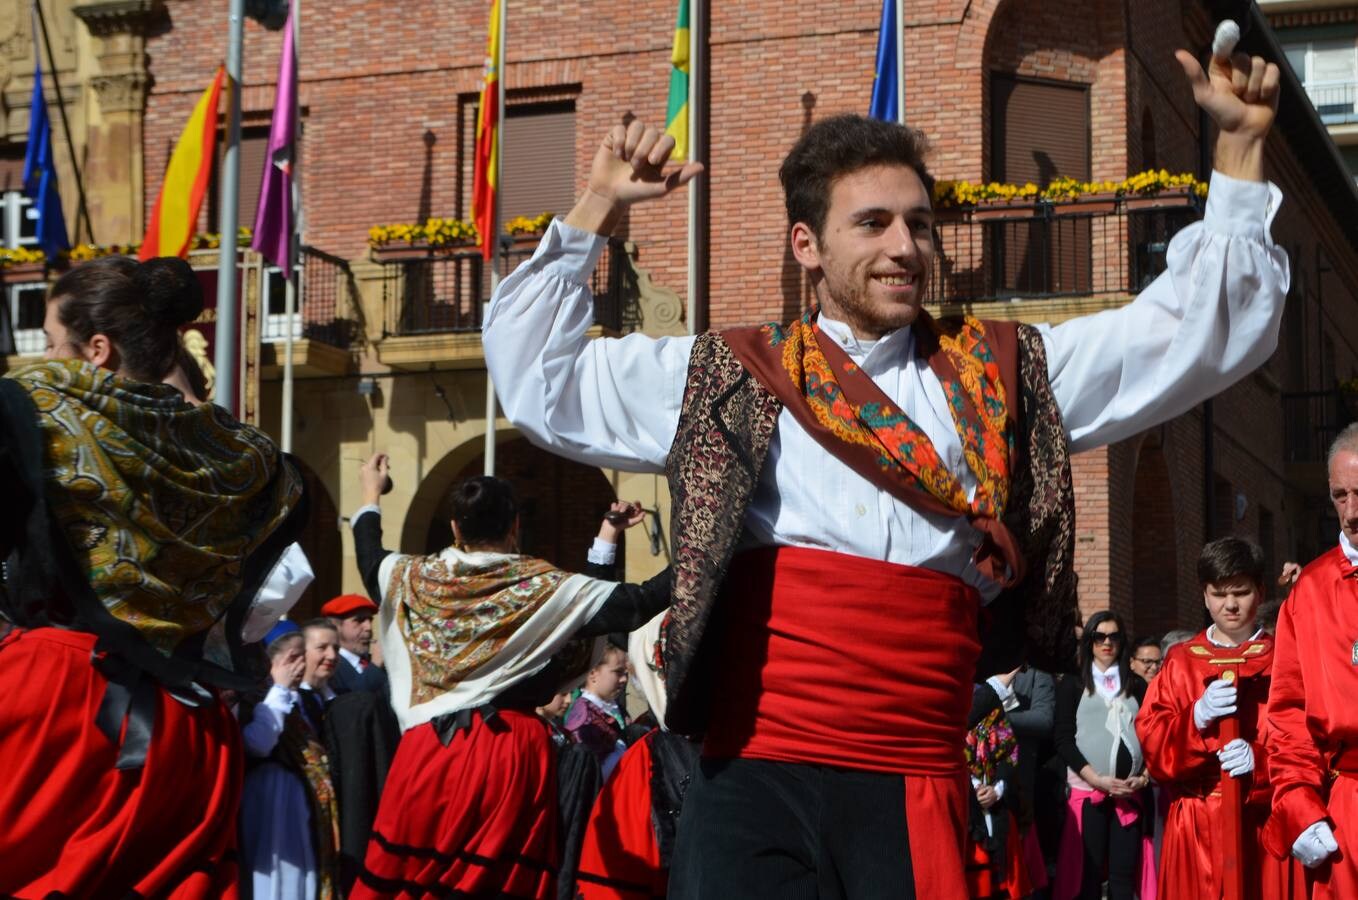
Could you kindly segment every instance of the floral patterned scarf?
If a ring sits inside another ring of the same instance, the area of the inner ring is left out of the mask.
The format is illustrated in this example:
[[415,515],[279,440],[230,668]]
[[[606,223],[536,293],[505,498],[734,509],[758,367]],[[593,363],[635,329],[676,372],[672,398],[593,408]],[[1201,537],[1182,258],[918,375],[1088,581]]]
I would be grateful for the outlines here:
[[499,653],[507,641],[557,590],[568,575],[542,560],[524,556],[498,556],[484,566],[436,555],[401,559],[393,570],[389,597],[410,655],[412,706],[432,700],[474,672]]
[[238,422],[214,405],[190,407],[172,387],[129,380],[81,361],[69,360],[26,365],[5,376],[22,387],[37,408],[44,456],[44,481],[50,508],[86,573],[97,600],[116,618],[135,627],[144,640],[168,658],[187,641],[217,626],[242,589],[243,561],[279,527],[302,497],[302,481],[267,435]]
[[922,312],[913,327],[917,352],[927,359],[942,386],[966,460],[978,484],[970,501],[960,479],[946,467],[926,433],[877,386],[819,326],[815,309],[786,327],[775,324],[727,332],[724,336],[743,365],[782,402],[808,432],[860,475],[922,512],[967,517],[993,540],[1010,573],[1005,578],[1003,566],[992,566],[986,573],[1002,583],[1015,581],[1023,564],[1012,537],[999,522],[1008,503],[1017,428],[997,359],[983,323],[971,317],[941,323]]

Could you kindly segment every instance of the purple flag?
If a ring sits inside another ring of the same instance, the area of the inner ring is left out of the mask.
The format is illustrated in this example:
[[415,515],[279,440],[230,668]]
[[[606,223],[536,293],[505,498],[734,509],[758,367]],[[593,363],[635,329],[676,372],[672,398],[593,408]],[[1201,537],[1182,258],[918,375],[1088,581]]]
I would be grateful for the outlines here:
[[300,205],[294,173],[298,109],[297,61],[296,52],[296,7],[293,3],[284,31],[274,110],[251,246],[290,277],[291,242],[298,223]]

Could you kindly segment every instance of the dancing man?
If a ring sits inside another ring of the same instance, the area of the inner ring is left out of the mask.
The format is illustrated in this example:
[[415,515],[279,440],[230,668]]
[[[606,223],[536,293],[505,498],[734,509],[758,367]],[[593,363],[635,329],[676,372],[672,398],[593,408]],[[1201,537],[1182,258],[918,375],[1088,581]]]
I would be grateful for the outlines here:
[[1074,624],[1073,505],[1068,454],[1124,438],[1188,410],[1260,365],[1274,349],[1288,276],[1285,254],[1267,236],[1281,194],[1263,182],[1263,145],[1275,114],[1278,70],[1260,58],[1213,58],[1208,71],[1180,50],[1195,98],[1219,126],[1205,220],[1178,233],[1168,253],[1168,271],[1127,307],[1047,327],[931,317],[921,309],[936,252],[924,136],[903,126],[846,115],[819,122],[794,146],[781,166],[792,253],[814,284],[816,307],[799,321],[684,338],[587,340],[593,304],[588,281],[610,234],[632,206],[668,195],[702,171],[697,163],[666,171],[673,141],[638,121],[611,129],[595,154],[586,189],[570,213],[552,224],[533,257],[500,285],[483,333],[487,362],[507,415],[532,441],[592,465],[667,473],[673,504],[673,605],[664,640],[668,725],[677,733],[705,735],[704,755],[684,803],[671,879],[672,896],[756,898],[793,895],[964,897],[963,840],[968,788],[962,753],[983,602],[1027,608],[1029,635],[1052,649]]

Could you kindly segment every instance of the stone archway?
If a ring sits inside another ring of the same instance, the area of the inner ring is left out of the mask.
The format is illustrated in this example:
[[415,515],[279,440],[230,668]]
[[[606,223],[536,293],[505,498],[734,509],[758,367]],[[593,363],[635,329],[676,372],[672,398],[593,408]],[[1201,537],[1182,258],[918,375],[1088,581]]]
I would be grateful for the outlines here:
[[1137,635],[1161,635],[1169,630],[1180,627],[1177,577],[1178,573],[1176,529],[1169,469],[1162,445],[1157,434],[1146,439],[1139,451],[1135,473],[1131,529],[1132,545],[1132,589],[1134,617],[1133,627]]
[[328,600],[342,592],[344,558],[337,508],[323,481],[308,465],[295,456],[291,459],[296,465],[305,483],[309,506],[309,516],[299,541],[316,577],[289,614],[289,618],[295,621],[304,622],[319,615],[320,607]]
[[[566,570],[579,571],[605,511],[617,495],[608,478],[597,468],[568,460],[535,447],[520,436],[498,442],[496,453],[497,475],[512,483],[521,509],[521,548],[524,553],[542,558]],[[462,479],[483,473],[483,454],[469,455],[455,451],[448,457],[458,464],[455,470],[440,461],[420,489],[420,495],[430,492],[421,506],[421,521],[408,517],[403,545],[408,552],[436,552],[452,543],[450,489]]]

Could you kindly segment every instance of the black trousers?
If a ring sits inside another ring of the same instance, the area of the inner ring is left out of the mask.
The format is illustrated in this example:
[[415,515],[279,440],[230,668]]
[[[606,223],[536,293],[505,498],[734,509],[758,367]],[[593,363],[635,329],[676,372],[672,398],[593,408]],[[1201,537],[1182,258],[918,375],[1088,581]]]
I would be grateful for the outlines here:
[[909,848],[904,776],[812,765],[754,760],[702,760],[696,766],[681,814],[669,889],[670,900],[875,900],[879,898],[916,898]]
[[1108,879],[1108,900],[1132,900],[1137,886],[1139,872],[1143,822],[1141,818],[1125,827],[1119,822],[1113,802],[1109,799],[1098,805],[1086,800],[1082,809],[1082,830],[1084,854],[1080,900],[1101,900],[1103,873],[1106,864]]

